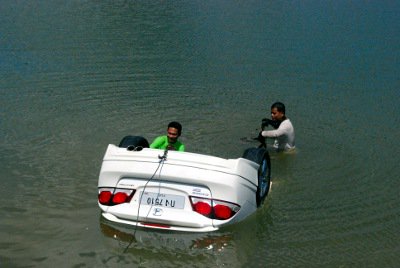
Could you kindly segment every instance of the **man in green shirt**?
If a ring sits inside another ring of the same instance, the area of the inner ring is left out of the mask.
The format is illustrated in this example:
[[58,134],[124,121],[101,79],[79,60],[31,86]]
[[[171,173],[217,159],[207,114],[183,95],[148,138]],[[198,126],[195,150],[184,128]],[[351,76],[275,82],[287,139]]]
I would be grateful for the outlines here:
[[182,127],[180,123],[173,121],[175,122],[170,122],[168,125],[167,131],[167,135],[160,136],[155,139],[150,145],[150,148],[159,149],[166,149],[171,150],[182,151],[182,153],[185,149],[185,145],[178,141],[178,137],[181,135]]

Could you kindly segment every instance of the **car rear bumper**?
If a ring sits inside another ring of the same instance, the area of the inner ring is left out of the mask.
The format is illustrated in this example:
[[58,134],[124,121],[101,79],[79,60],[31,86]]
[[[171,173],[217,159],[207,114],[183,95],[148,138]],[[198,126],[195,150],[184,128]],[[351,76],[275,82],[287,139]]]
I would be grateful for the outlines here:
[[[105,188],[134,190],[135,192],[130,202],[111,206],[99,204],[103,212],[103,217],[110,221],[141,227],[193,232],[203,232],[214,231],[225,225],[240,221],[255,211],[257,207],[255,196],[257,188],[257,174],[258,164],[242,158],[236,159],[224,159],[212,156],[183,152],[170,151],[167,158],[161,161],[158,155],[163,152],[159,150],[146,148],[140,151],[129,151],[124,148],[120,148],[110,144],[104,157],[98,184],[99,189]],[[193,197],[227,202],[238,205],[239,210],[231,218],[224,220],[206,217],[194,211],[192,201]],[[164,196],[178,198],[167,200],[179,203],[180,207],[176,207],[155,203],[154,198],[147,202],[143,202],[142,197],[143,193],[149,193],[153,195],[158,193]]]

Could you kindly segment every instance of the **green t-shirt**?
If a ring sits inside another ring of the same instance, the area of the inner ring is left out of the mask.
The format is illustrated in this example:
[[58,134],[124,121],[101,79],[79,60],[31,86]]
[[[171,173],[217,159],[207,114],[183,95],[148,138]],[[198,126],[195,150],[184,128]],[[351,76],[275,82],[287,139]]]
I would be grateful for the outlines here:
[[[160,136],[155,139],[150,145],[150,148],[159,149],[166,149],[168,145],[168,138],[165,134],[164,136]],[[178,151],[182,151],[182,153],[185,149],[185,146],[179,141],[174,142],[176,143],[169,144],[171,145]]]

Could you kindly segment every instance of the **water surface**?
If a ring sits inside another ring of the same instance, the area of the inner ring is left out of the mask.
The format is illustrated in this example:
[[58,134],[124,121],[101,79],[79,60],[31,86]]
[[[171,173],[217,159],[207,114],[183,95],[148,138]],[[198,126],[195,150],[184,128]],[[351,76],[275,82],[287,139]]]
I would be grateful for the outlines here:
[[[224,1],[213,2],[77,1],[62,2],[3,1],[0,10],[0,146],[1,180],[0,263],[8,267],[125,267],[185,267],[189,265],[196,267],[395,267],[399,265],[399,186],[398,174],[399,100],[400,5],[392,1],[369,1],[360,3],[307,1],[295,2],[252,1],[248,3]],[[272,190],[263,207],[246,221],[216,232],[203,234],[181,234],[138,230],[134,235],[132,229],[112,226],[102,219],[97,204],[97,181],[102,158],[108,143],[117,143],[125,135],[142,135],[150,140],[163,133],[169,120],[179,120],[183,125],[182,140],[189,151],[229,158],[239,158],[243,151],[254,144],[242,140],[257,135],[261,118],[268,116],[270,105],[278,99],[286,104],[288,116],[295,126],[297,150],[296,154],[272,154]]]

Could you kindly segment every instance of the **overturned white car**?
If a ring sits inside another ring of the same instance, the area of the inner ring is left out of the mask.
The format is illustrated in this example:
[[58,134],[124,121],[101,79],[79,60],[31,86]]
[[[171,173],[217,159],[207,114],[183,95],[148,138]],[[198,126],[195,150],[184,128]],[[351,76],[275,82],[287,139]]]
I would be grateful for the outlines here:
[[213,231],[230,224],[241,221],[254,212],[260,206],[267,195],[271,186],[270,177],[270,159],[267,151],[263,148],[248,148],[240,159],[227,159],[206,155],[186,152],[166,151],[148,148],[148,140],[138,136],[126,136],[118,146],[109,144],[103,160],[98,183],[98,204],[102,211],[103,217],[112,222],[142,227],[194,232],[204,232]]

